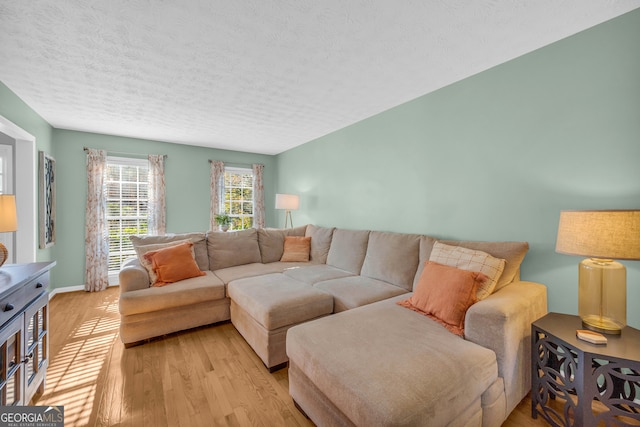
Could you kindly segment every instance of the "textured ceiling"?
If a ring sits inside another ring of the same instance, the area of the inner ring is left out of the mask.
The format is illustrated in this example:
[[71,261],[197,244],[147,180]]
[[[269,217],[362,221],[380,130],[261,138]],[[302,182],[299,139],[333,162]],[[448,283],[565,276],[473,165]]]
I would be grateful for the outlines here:
[[279,153],[639,7],[639,0],[476,0],[472,1],[452,0],[298,0],[276,1],[253,0],[0,0],[0,80],[54,127],[268,154]]

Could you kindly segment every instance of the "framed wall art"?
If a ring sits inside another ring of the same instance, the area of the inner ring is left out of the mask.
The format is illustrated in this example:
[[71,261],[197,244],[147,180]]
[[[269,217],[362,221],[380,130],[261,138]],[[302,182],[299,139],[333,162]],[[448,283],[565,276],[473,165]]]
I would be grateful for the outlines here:
[[40,150],[39,155],[39,248],[47,248],[54,245],[56,232],[55,227],[56,201],[55,178],[55,159],[44,152]]

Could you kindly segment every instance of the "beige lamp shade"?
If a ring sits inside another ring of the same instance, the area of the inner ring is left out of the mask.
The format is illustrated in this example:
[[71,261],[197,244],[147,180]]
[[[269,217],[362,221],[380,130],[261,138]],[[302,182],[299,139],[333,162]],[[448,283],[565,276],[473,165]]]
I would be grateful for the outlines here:
[[17,215],[16,208],[15,195],[0,195],[0,232],[12,232],[17,230]]
[[564,254],[585,256],[593,258],[627,260],[640,260],[640,210],[589,210],[585,211],[561,211],[557,237],[556,251]]
[[290,211],[291,210],[299,210],[299,196],[291,194],[276,194],[275,209],[281,209]]

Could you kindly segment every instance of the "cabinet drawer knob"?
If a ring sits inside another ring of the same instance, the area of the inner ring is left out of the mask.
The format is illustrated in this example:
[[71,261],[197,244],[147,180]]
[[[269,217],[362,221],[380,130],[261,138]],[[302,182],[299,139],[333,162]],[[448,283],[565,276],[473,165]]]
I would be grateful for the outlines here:
[[14,305],[9,303],[8,302],[5,306],[4,310],[5,312],[10,311],[14,309]]
[[36,285],[36,288],[42,288],[44,285],[42,283],[38,282]]

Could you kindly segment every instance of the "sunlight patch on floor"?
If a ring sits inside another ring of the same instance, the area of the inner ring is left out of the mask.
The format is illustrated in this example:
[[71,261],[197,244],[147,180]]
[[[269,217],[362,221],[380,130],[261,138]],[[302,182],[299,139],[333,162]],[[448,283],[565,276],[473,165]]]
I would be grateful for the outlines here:
[[86,426],[90,421],[91,415],[97,408],[98,402],[96,378],[100,378],[105,374],[110,355],[119,332],[119,322],[117,300],[104,300],[93,312],[93,316],[85,320],[69,334],[64,345],[57,353],[53,355],[47,370],[47,380],[45,393],[37,401],[37,405],[58,405],[63,401],[65,421],[65,426]]

